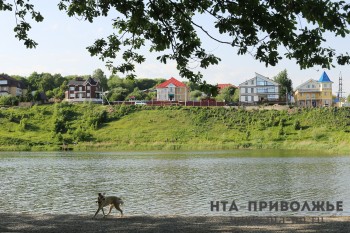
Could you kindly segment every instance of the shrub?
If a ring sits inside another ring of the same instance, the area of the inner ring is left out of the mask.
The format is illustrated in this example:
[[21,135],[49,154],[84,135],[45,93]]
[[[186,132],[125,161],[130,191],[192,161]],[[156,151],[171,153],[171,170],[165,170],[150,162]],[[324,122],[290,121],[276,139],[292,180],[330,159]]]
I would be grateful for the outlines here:
[[284,136],[285,135],[284,128],[285,127],[280,127],[278,133],[279,136]]
[[19,128],[20,131],[25,131],[27,127],[27,119],[26,118],[22,118],[20,121]]
[[11,96],[0,96],[0,105],[4,105],[17,106],[19,101],[17,97]]
[[246,131],[246,140],[249,140],[251,135],[250,131]]
[[300,130],[301,129],[301,125],[299,120],[295,120],[294,125],[294,129],[296,130]]
[[286,119],[285,118],[281,118],[279,124],[281,127],[285,127],[286,125]]

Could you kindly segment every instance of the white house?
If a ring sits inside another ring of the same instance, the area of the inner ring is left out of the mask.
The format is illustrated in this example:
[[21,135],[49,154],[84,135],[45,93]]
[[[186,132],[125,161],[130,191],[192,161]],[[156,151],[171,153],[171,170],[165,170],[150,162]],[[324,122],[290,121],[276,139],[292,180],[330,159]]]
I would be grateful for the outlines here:
[[239,85],[240,95],[240,102],[243,103],[251,103],[275,101],[279,100],[279,84],[276,82],[264,76],[257,73],[256,72],[254,77],[244,82]]
[[188,101],[190,95],[189,94],[189,88],[183,83],[172,77],[168,80],[156,86],[157,94],[157,100],[160,101]]

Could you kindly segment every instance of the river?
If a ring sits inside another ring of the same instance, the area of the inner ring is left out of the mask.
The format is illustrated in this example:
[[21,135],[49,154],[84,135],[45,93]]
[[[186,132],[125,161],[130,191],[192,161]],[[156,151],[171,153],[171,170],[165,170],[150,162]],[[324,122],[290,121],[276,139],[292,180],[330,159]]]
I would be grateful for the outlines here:
[[[0,212],[55,214],[95,214],[97,192],[104,192],[108,195],[117,195],[124,199],[124,215],[173,215],[196,216],[226,215],[237,216],[256,215],[333,215],[348,216],[350,212],[350,156],[335,156],[311,155],[306,152],[264,151],[237,151],[177,152],[133,152],[87,153],[7,152],[0,152]],[[309,203],[312,209],[312,201],[329,202],[334,204],[338,201],[342,202],[342,211],[287,211],[263,209],[256,211],[248,209],[250,201],[267,202],[288,202]],[[227,211],[233,202],[238,210]],[[228,202],[225,212],[221,201]],[[216,201],[219,201],[219,211],[217,211]],[[116,214],[116,209],[111,212]]]

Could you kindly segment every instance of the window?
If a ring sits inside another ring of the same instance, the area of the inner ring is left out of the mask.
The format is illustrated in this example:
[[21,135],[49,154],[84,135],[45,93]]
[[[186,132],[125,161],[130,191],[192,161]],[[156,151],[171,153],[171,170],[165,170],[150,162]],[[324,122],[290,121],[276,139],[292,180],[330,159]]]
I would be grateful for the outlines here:
[[269,95],[267,96],[268,100],[274,100],[278,99],[278,95]]
[[82,91],[82,86],[79,86],[79,91]]
[[307,85],[307,88],[310,88],[310,85]]
[[70,86],[70,91],[74,91],[75,89],[75,87],[74,86]]
[[268,85],[268,82],[262,79],[258,78],[257,79],[257,85],[261,86],[265,86]]
[[6,80],[0,80],[0,85],[7,85],[8,83],[8,81]]
[[75,94],[70,94],[70,98],[74,98],[75,96]]
[[251,80],[251,85],[254,85],[254,80]]
[[248,96],[245,96],[245,101],[248,102]]
[[91,86],[87,86],[87,90],[90,91],[91,90]]
[[275,92],[275,87],[265,87],[263,88],[257,88],[257,93],[275,93],[276,91]]
[[315,99],[315,94],[312,94],[311,98],[314,99]]
[[87,93],[87,98],[90,98],[90,93]]
[[254,88],[251,88],[251,93],[254,93]]

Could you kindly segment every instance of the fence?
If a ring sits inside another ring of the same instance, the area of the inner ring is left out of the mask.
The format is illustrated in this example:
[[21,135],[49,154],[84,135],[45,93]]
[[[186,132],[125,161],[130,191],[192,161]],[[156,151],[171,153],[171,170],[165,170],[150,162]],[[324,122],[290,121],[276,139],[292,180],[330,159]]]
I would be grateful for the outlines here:
[[152,106],[196,106],[200,107],[215,106],[225,106],[225,102],[220,102],[213,100],[190,101],[157,101],[153,100],[155,101],[114,101],[110,102],[111,104],[116,105],[122,104],[129,105],[137,105],[141,103]]

